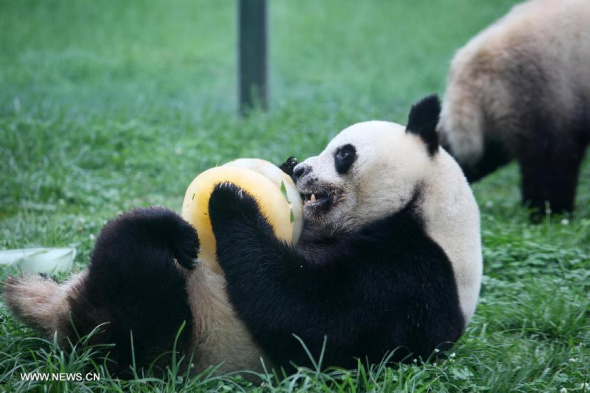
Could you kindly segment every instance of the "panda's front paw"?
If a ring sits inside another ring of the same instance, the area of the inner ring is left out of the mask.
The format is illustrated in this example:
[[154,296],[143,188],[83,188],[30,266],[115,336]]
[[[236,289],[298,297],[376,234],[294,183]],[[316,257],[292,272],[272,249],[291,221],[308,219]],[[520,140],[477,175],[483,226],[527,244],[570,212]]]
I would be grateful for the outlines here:
[[237,231],[237,226],[244,225],[248,227],[256,227],[261,220],[264,220],[260,212],[258,204],[254,198],[242,189],[231,183],[223,183],[216,185],[210,197],[209,204],[209,214],[214,231],[217,235],[217,231],[226,227],[230,227]]
[[285,173],[291,177],[293,176],[293,171],[295,167],[298,163],[297,159],[295,157],[291,156],[283,163],[278,167]]

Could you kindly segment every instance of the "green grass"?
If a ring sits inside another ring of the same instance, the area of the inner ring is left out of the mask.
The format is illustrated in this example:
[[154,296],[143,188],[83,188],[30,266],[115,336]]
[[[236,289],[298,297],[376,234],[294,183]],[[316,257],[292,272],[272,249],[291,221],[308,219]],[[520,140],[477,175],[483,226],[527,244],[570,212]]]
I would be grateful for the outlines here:
[[[235,3],[231,1],[21,1],[0,0],[0,249],[40,246],[76,246],[76,270],[85,267],[95,236],[105,221],[119,212],[136,206],[163,205],[179,211],[186,186],[199,171],[237,157],[261,157],[278,163],[291,154],[301,158],[317,154],[338,131],[353,122],[375,118],[405,122],[410,104],[425,94],[444,91],[446,70],[453,53],[475,33],[511,8],[512,0],[326,1],[274,1],[270,3],[271,111],[242,119],[236,116]],[[370,369],[317,371],[304,370],[282,381],[269,375],[255,386],[234,375],[188,377],[172,368],[163,380],[144,373],[129,382],[109,378],[101,364],[91,363],[93,349],[81,345],[73,352],[64,352],[14,320],[0,304],[0,391],[243,391],[462,391],[590,391],[590,351],[590,160],[586,160],[578,193],[576,217],[562,222],[562,217],[548,219],[536,226],[529,223],[526,210],[520,206],[517,168],[512,165],[473,187],[481,207],[485,268],[481,299],[474,319],[448,360],[389,368],[377,365]],[[21,381],[20,372],[81,372],[89,368],[102,373],[102,381],[35,383]],[[10,268],[1,268],[0,280],[16,272]]]

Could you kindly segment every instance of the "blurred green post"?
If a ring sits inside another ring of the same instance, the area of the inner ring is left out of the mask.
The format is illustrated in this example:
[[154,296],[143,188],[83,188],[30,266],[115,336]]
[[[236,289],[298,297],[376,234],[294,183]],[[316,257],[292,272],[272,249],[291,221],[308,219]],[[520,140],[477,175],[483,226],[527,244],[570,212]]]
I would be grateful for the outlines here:
[[245,116],[257,103],[262,109],[267,110],[267,0],[238,0],[238,26],[239,86],[239,99],[240,113]]

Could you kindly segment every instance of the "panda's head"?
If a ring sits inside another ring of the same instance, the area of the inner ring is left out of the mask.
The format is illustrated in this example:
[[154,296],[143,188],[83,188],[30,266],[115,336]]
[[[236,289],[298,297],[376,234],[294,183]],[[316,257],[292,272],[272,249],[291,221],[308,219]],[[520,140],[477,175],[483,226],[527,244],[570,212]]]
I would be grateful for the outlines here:
[[371,121],[354,124],[340,132],[328,145],[320,155],[309,158],[295,167],[293,171],[293,177],[304,202],[304,214],[306,225],[326,233],[333,234],[349,231],[399,211],[417,195],[423,181],[432,171],[439,148],[438,137],[435,129],[440,113],[440,102],[436,94],[425,98],[411,108],[407,128],[395,123],[380,121]]

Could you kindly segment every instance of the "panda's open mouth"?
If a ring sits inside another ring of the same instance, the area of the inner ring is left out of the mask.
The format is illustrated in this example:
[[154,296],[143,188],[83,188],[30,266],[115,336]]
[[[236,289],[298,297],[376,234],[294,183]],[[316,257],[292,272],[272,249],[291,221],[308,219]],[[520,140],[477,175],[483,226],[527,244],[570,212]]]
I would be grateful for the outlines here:
[[337,199],[337,193],[330,191],[317,191],[309,192],[301,192],[301,196],[305,210],[311,210],[316,211],[321,210],[326,211],[331,209],[335,203]]
[[328,194],[312,193],[308,193],[306,194],[302,194],[302,199],[305,206],[310,205],[320,205],[327,202],[329,196]]

